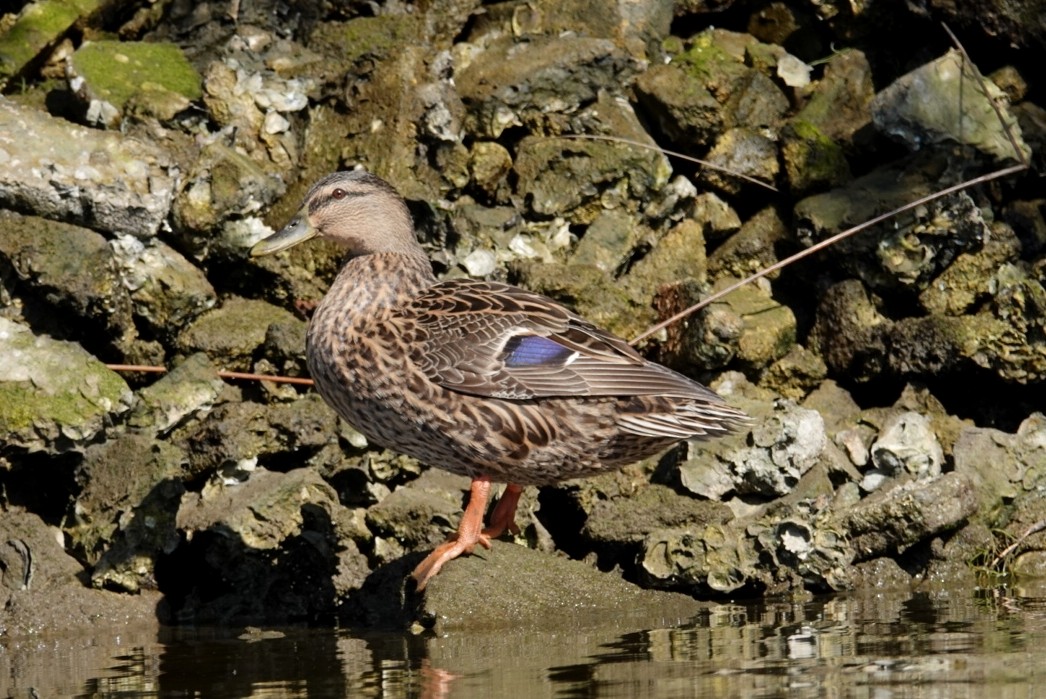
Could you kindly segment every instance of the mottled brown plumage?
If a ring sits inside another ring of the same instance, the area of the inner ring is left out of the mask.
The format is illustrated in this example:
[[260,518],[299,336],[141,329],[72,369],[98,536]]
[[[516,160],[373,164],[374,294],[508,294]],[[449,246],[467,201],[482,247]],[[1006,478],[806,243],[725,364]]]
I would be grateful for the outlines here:
[[[313,316],[307,336],[307,361],[318,391],[336,412],[375,443],[473,479],[472,495],[459,532],[414,570],[419,590],[449,560],[513,526],[514,510],[522,485],[540,485],[593,475],[649,456],[682,439],[722,435],[745,416],[699,383],[641,357],[626,342],[598,328],[548,298],[502,283],[467,280],[438,281],[416,239],[411,218],[402,199],[390,185],[368,173],[336,172],[313,185],[299,214],[281,231],[256,245],[251,254],[268,254],[317,235],[337,241],[347,249],[349,258]],[[491,480],[510,484],[485,531],[481,525]]]

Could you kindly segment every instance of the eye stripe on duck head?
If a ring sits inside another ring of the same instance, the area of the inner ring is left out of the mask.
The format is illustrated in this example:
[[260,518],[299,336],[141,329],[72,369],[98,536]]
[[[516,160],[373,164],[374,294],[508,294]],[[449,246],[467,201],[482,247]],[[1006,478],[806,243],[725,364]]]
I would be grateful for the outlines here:
[[415,237],[412,218],[404,200],[390,184],[375,176],[363,171],[345,171],[328,175],[317,182],[306,195],[305,208],[311,226],[315,227],[320,236],[339,241],[353,256],[383,252],[395,252],[418,256],[425,256]]
[[383,180],[369,173],[358,171],[337,172],[323,178],[313,185],[305,197],[309,213],[313,214],[325,207],[348,198],[358,198],[376,194],[384,194],[396,199],[400,199],[398,192],[389,184]]

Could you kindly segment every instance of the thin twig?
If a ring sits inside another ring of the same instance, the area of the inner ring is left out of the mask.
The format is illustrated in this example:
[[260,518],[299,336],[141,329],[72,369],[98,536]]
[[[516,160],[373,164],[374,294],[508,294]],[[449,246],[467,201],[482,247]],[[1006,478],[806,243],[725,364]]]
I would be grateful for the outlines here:
[[711,295],[699,302],[655,325],[633,339],[630,344],[634,345],[653,334],[718,300],[740,287],[772,273],[870,227],[929,202],[982,183],[1012,174],[1026,169],[1027,165],[1015,165],[952,186],[921,198],[848,229],[772,265]]
[[270,381],[276,383],[281,383],[307,386],[311,386],[315,383],[311,378],[277,376],[252,373],[227,371],[219,371],[218,375],[225,379],[234,379],[264,381]]
[[[279,383],[312,386],[314,381],[308,378],[258,374],[254,373],[219,370],[215,373],[222,379],[264,381]],[[128,372],[165,373],[169,370],[162,366],[123,364],[105,364],[112,371]]]
[[105,364],[106,367],[113,371],[122,372],[162,373],[166,373],[168,371],[166,367],[149,365],[121,364]]
[[[1000,108],[989,92],[985,79],[970,58],[964,47],[946,23],[942,22],[942,26],[963,58],[964,65],[969,65],[982,93],[994,111],[1013,149],[1016,159],[1027,168],[1029,164],[1026,155],[1019,147],[1015,136],[1012,131],[1011,124],[1007,122]],[[960,88],[964,82],[960,79]],[[960,116],[960,128],[962,122]]]
[[995,569],[998,564],[1011,553],[1029,537],[1034,534],[1046,529],[1046,520],[1041,520],[1031,526],[1022,533],[1015,541],[996,556],[991,563],[989,569]]
[[727,174],[741,179],[774,192],[780,191],[772,185],[755,178],[696,157],[665,149],[658,145],[633,140],[621,137],[589,134],[566,134],[558,137],[566,139],[606,141],[639,147],[658,151],[663,154],[680,158]]
[[[657,324],[631,340],[630,344],[634,345],[666,327],[687,317],[743,286],[757,280],[868,228],[899,214],[948,195],[976,185],[1025,170],[1029,165],[1025,156],[1019,147],[1010,127],[998,106],[991,98],[984,78],[970,59],[965,49],[947,25],[942,23],[944,29],[960,52],[965,64],[971,66],[982,92],[993,108],[1020,164],[1002,169],[961,183],[924,197],[837,234],[811,247],[774,264],[709,296],[701,301]],[[685,159],[690,156],[679,155]]]

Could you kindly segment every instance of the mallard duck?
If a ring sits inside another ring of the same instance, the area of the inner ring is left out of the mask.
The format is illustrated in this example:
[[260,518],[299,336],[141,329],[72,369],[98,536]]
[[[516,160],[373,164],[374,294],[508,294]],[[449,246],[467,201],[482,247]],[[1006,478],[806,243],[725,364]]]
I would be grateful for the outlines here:
[[[412,573],[420,591],[448,561],[481,545],[487,547],[506,530],[516,531],[515,512],[523,486],[548,484],[594,475],[651,456],[680,440],[722,435],[746,417],[703,385],[643,357],[625,341],[593,325],[551,299],[508,284],[466,279],[438,280],[416,237],[413,222],[404,200],[388,182],[362,171],[343,171],[323,177],[309,191],[300,210],[283,229],[253,246],[252,256],[274,253],[316,236],[335,241],[347,250],[346,262],[313,314],[307,334],[307,363],[320,395],[338,414],[376,444],[472,479],[469,500],[456,533],[424,559]],[[482,524],[493,481],[507,485],[485,528]]]

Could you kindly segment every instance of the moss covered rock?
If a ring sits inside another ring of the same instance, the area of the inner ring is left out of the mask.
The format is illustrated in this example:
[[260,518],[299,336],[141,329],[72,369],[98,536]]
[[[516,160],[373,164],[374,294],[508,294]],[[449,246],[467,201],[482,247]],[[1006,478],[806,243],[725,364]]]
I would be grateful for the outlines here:
[[34,335],[29,327],[0,317],[0,442],[29,451],[59,452],[81,450],[118,416],[130,408],[132,394],[123,379],[77,345]]

